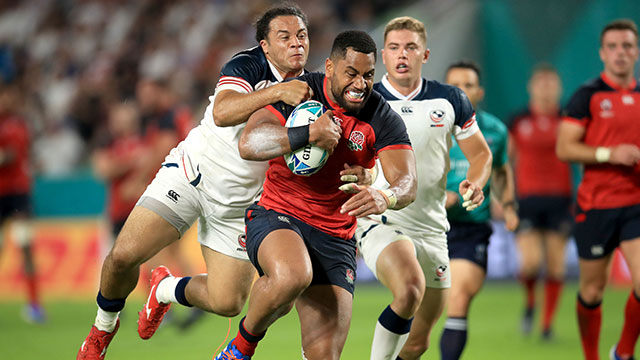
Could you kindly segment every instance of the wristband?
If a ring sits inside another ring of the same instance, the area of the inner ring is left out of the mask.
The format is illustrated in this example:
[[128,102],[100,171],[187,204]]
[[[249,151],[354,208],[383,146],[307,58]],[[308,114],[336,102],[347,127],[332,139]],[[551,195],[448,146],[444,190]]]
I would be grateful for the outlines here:
[[305,146],[309,143],[309,124],[304,126],[292,127],[288,128],[287,133],[290,147],[292,152]]
[[371,178],[371,184],[375,183],[375,181],[377,177],[378,173],[377,164],[374,164],[374,166],[367,170],[370,172]]
[[611,149],[606,147],[598,147],[596,148],[595,157],[597,162],[600,163],[604,163],[609,161],[611,154]]
[[384,189],[386,190],[378,190],[383,196],[385,200],[387,203],[387,208],[393,208],[397,203],[397,198],[394,192],[389,189]]

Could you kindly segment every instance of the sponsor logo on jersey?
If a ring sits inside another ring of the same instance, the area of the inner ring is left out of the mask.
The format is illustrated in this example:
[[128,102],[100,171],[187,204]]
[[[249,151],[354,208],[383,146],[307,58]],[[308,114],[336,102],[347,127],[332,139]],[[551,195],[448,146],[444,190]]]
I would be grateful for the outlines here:
[[335,116],[333,116],[333,120],[337,125],[342,126],[342,124],[343,120],[339,117]]
[[348,148],[353,151],[362,151],[365,138],[365,137],[363,133],[359,131],[352,131],[349,137],[348,144]]
[[352,269],[347,269],[345,278],[349,284],[354,284],[355,279],[355,275]]
[[411,106],[402,106],[401,109],[401,113],[404,114],[413,114],[413,107]]
[[632,105],[634,104],[634,100],[633,96],[629,95],[624,95],[622,98],[622,103],[625,105]]
[[169,190],[166,196],[170,199],[176,204],[179,199],[180,195],[173,190]]

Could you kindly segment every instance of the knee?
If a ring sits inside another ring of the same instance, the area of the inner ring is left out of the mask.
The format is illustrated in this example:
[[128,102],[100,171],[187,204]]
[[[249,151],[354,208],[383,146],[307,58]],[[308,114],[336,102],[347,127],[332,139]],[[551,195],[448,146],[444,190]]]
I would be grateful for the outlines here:
[[286,269],[280,269],[271,274],[269,278],[271,285],[272,291],[280,300],[277,302],[283,303],[295,300],[304,290],[308,288],[311,283],[313,277],[313,273],[310,266],[297,269],[288,268]]
[[112,269],[116,270],[130,270],[130,269],[140,265],[144,262],[144,258],[130,249],[122,246],[119,246],[117,242],[109,253],[105,260],[105,263],[110,265]]
[[452,291],[448,297],[447,308],[447,312],[449,316],[454,316],[458,317],[467,315],[469,305],[474,295],[461,291]]
[[408,358],[419,359],[427,350],[429,346],[429,340],[428,336],[419,341],[409,342],[406,343],[402,350],[403,355]]
[[394,293],[394,300],[400,312],[408,312],[412,314],[417,310],[423,298],[425,290],[425,283],[423,278],[413,278],[408,281]]
[[581,284],[579,294],[583,301],[588,304],[593,304],[601,302],[603,298],[606,282],[595,281],[589,283]]
[[210,293],[210,311],[218,315],[226,317],[234,317],[240,314],[244,307],[246,301],[246,297],[242,296],[229,296],[229,294],[219,294],[218,298],[213,298]]

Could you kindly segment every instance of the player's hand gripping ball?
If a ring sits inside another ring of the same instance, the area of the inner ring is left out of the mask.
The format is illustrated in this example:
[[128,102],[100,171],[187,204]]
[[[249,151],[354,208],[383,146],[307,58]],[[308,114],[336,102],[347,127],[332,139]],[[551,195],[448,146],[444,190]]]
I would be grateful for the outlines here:
[[[289,168],[294,174],[308,176],[318,172],[324,166],[330,154],[325,150],[312,144],[307,145],[295,151],[284,155],[285,162]],[[298,105],[289,116],[284,127],[295,127],[309,125],[316,121],[326,110],[322,103],[313,100],[309,100]]]

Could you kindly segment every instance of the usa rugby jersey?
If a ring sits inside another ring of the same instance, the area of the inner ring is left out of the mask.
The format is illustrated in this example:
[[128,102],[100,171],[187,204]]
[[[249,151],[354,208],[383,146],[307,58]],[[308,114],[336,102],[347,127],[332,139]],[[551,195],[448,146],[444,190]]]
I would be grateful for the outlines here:
[[[579,124],[585,128],[583,142],[587,145],[595,147],[601,146],[610,147],[625,143],[640,146],[640,87],[635,80],[628,88],[622,88],[602,73],[600,77],[593,80],[580,87],[574,94],[566,108],[564,120]],[[582,210],[616,208],[640,204],[640,163],[633,167],[603,163],[604,164],[585,164],[583,178],[578,190],[578,204]]]
[[[337,189],[344,183],[340,179],[340,171],[344,169],[344,163],[370,168],[374,166],[376,156],[382,151],[393,149],[411,149],[411,145],[403,122],[380,95],[373,91],[362,109],[356,114],[350,113],[329,99],[325,76],[321,73],[311,73],[298,78],[309,84],[314,94],[313,99],[322,102],[327,109],[333,110],[334,120],[339,123],[342,129],[342,136],[332,155],[328,159],[324,167],[312,176],[296,176],[290,171],[282,157],[270,160],[262,197],[259,204],[266,208],[288,214],[333,236],[345,239],[353,238],[357,218],[339,212],[340,208],[351,196]],[[278,117],[283,126],[294,108],[281,102],[266,108]]]
[[[276,68],[268,61],[260,47],[255,47],[238,53],[222,67],[220,78],[217,84],[214,95],[209,97],[210,102],[199,125],[190,132],[184,142],[185,153],[190,161],[193,173],[202,175],[193,182],[215,202],[238,210],[229,216],[243,216],[244,209],[256,200],[261,191],[264,175],[267,168],[267,162],[245,161],[240,157],[237,145],[245,123],[227,127],[218,127],[213,121],[213,106],[217,95],[220,91],[229,89],[245,94],[265,88],[283,80]],[[185,162],[185,166],[189,166],[189,162]]]
[[[393,88],[385,75],[381,82],[374,85],[374,89],[380,92],[390,105],[403,118],[416,155],[418,182],[417,198],[413,203],[403,209],[395,211],[387,211],[385,215],[389,223],[399,224],[405,228],[420,233],[442,234],[450,229],[445,208],[447,174],[449,170],[449,150],[452,145],[452,135],[459,141],[476,133],[478,129],[473,108],[463,91],[455,87],[435,81],[423,79],[419,87],[406,97]],[[385,187],[384,176],[378,176],[376,186]]]
[[[492,169],[501,169],[508,160],[507,146],[508,142],[508,132],[506,127],[501,120],[489,113],[482,111],[478,111],[476,118],[479,127],[493,155]],[[478,208],[472,211],[467,211],[462,207],[461,202],[448,209],[448,219],[452,221],[478,223],[484,223],[489,221],[491,216],[490,211],[490,182],[488,182],[483,189],[485,200]],[[447,176],[447,190],[458,193],[459,189],[459,184],[466,179],[466,175],[469,167],[469,163],[457,143],[453,143],[450,153],[450,163],[451,169]]]
[[515,177],[517,194],[520,199],[529,196],[572,196],[572,182],[569,164],[558,159],[555,151],[558,126],[561,120],[559,112],[551,117],[528,110],[513,117],[509,127],[515,150]]

